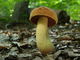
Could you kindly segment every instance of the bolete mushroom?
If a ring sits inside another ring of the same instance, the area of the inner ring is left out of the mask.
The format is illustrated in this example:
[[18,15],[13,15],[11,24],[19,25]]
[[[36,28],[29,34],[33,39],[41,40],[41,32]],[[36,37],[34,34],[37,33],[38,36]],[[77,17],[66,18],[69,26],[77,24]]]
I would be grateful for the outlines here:
[[38,49],[43,53],[41,54],[46,54],[52,51],[54,51],[54,47],[50,40],[48,33],[48,27],[50,27],[56,24],[58,20],[56,13],[52,10],[46,7],[38,7],[40,8],[36,8],[31,11],[30,17],[30,21],[35,24],[37,24],[36,33],[36,41]]

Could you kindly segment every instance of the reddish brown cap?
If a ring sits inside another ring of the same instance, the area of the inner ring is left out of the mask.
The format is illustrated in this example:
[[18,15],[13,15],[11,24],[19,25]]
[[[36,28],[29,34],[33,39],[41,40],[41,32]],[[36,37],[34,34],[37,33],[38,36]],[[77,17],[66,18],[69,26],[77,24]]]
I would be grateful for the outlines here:
[[28,19],[30,19],[32,23],[37,24],[38,19],[41,17],[47,17],[48,19],[48,26],[50,27],[56,24],[58,20],[57,15],[54,11],[46,7],[38,7],[40,8],[36,8],[31,11],[30,18]]

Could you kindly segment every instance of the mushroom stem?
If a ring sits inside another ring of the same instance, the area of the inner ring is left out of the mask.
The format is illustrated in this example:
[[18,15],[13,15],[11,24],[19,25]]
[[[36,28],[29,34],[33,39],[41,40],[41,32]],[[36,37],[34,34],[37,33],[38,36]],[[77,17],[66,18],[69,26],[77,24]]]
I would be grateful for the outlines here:
[[53,45],[50,40],[49,38],[48,31],[48,18],[44,17],[40,17],[37,23],[36,36],[36,40],[37,46],[42,53],[45,54],[49,53],[49,52],[53,51]]

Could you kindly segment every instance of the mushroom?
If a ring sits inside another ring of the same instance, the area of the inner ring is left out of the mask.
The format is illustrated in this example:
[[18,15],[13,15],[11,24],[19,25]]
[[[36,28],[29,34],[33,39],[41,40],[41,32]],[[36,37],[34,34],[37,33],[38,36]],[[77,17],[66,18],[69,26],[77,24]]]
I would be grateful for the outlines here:
[[56,13],[52,10],[46,7],[40,7],[33,9],[31,12],[30,17],[30,21],[35,24],[37,24],[36,33],[36,41],[38,49],[40,50],[42,54],[46,54],[50,52],[54,51],[54,46],[51,42],[48,34],[48,27],[51,27],[57,23],[58,19]]

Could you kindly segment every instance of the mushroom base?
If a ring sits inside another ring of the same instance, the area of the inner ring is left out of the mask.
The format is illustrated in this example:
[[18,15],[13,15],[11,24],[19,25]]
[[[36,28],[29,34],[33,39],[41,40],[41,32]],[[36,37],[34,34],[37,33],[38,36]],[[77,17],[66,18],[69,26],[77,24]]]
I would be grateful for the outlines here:
[[36,41],[38,49],[43,53],[41,54],[46,54],[52,51],[54,51],[54,47],[49,38],[48,31],[48,19],[46,17],[43,17],[39,18],[39,19],[37,23],[36,36]]

